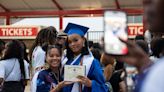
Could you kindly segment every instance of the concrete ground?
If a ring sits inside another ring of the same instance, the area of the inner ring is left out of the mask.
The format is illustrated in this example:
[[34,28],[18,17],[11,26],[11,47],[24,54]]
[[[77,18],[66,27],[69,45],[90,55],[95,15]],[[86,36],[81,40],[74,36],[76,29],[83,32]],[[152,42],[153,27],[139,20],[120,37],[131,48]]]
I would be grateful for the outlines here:
[[25,92],[30,92],[30,81],[28,81],[28,84],[25,89]]

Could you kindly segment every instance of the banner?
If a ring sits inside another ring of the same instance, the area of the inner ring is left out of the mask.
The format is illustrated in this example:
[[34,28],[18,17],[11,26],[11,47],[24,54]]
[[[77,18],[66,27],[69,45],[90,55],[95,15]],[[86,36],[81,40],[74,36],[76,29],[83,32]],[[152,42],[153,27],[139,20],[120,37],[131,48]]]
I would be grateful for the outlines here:
[[144,35],[143,24],[139,24],[135,23],[137,24],[128,24],[128,34],[129,38],[135,38],[136,35]]
[[38,33],[41,28],[42,27],[36,26],[0,26],[0,39],[35,39],[35,37],[36,37]]

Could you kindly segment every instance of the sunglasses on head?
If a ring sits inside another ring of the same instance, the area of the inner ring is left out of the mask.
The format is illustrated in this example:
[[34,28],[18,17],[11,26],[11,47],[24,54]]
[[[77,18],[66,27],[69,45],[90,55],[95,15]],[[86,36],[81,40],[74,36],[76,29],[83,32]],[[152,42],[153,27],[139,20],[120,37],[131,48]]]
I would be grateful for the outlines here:
[[60,40],[63,39],[65,40],[67,38],[62,37],[58,37],[56,38]]

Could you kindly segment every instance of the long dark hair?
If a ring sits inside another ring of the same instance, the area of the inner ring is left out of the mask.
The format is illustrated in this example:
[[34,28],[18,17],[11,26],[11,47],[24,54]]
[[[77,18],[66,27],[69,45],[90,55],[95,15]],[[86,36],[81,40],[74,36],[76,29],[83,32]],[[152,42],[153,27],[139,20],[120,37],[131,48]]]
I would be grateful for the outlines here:
[[1,58],[2,52],[4,50],[5,46],[5,42],[4,41],[0,39],[0,56]]
[[[67,37],[66,44],[66,50],[67,48],[66,56],[68,59],[69,60],[73,59],[73,57],[74,53],[72,51],[69,47],[68,39]],[[89,48],[88,50],[89,46],[88,48],[88,42],[85,37],[82,36],[83,39],[84,37],[85,41],[85,45],[82,49],[81,51],[82,57],[84,55],[88,55],[89,53]]]
[[35,47],[37,46],[41,46],[45,44],[46,43],[50,45],[51,45],[55,44],[57,35],[58,32],[57,32],[56,28],[55,28],[51,26],[43,29],[41,29],[36,38],[31,49],[30,50],[30,61],[32,57],[32,53]]
[[158,58],[160,58],[160,53],[162,53],[164,49],[164,38],[154,38],[151,43],[152,56],[154,56]]
[[23,47],[23,51],[24,55],[23,56],[24,60],[26,60],[29,64],[30,62],[28,58],[28,53],[26,51],[27,48],[25,43],[21,40],[20,39],[21,44]]
[[21,73],[23,76],[21,77],[25,78],[24,62],[23,59],[23,49],[21,44],[20,41],[16,40],[12,40],[6,44],[7,48],[6,47],[6,51],[3,58],[1,59],[4,60],[13,58],[17,58],[19,62],[20,66]]

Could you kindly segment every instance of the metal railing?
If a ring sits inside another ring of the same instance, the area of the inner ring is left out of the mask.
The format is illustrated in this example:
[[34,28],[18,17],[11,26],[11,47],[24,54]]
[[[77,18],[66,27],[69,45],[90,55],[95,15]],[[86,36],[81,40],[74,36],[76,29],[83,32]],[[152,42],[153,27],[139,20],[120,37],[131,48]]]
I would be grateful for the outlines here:
[[103,36],[103,31],[91,31],[87,33],[87,39],[94,42],[100,42],[100,41]]

